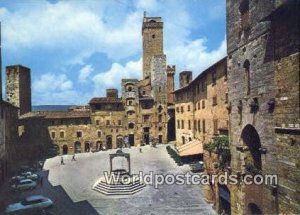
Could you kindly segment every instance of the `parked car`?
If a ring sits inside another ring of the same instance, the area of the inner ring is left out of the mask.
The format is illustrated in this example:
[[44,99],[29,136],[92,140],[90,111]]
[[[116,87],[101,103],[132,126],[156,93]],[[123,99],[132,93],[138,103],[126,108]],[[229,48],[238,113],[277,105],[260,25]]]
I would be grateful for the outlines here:
[[21,202],[15,203],[8,205],[5,211],[7,213],[12,213],[18,211],[25,211],[29,210],[33,208],[47,208],[52,206],[53,205],[53,201],[50,199],[41,195],[33,195],[28,197],[27,197],[23,200]]
[[37,185],[37,183],[36,182],[31,180],[32,179],[23,179],[21,180],[17,183],[16,183],[11,186],[13,188],[11,189],[18,190],[23,190],[34,189]]
[[198,172],[202,172],[204,170],[203,163],[204,165],[203,161],[198,161],[200,162],[197,162],[190,164],[191,171],[195,173]]
[[36,174],[31,173],[33,172],[28,171],[27,172],[23,172],[19,175],[15,176],[12,177],[11,181],[14,182],[19,181],[25,179],[37,180],[38,179],[38,175]]
[[33,173],[29,171],[21,173],[21,176],[23,176],[27,179],[36,180],[38,179],[38,175]]

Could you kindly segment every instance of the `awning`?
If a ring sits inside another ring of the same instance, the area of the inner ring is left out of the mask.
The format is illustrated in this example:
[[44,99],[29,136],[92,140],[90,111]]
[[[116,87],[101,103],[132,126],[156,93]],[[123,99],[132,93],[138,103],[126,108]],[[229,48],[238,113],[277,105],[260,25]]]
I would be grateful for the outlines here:
[[188,156],[200,154],[203,154],[203,147],[202,143],[198,140],[193,140],[186,144],[179,146],[176,148],[179,155],[179,156],[183,157],[184,156]]

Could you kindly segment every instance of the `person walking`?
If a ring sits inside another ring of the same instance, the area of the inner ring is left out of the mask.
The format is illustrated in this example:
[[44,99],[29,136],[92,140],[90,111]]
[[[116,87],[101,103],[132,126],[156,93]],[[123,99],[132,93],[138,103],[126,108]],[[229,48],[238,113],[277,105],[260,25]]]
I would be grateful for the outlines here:
[[72,157],[72,161],[76,161],[75,157],[75,153]]
[[64,165],[64,160],[62,156],[61,159],[61,165]]

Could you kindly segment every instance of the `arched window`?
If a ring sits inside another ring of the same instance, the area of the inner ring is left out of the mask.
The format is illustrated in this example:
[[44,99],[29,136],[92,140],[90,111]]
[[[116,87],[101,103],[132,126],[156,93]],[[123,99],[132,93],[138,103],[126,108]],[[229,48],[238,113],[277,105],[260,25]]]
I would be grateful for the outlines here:
[[134,127],[134,123],[129,123],[128,126],[129,129],[133,129]]
[[250,64],[249,60],[246,60],[243,65],[244,70],[245,74],[245,78],[246,90],[246,94],[249,95],[250,93],[251,86],[250,85]]
[[162,108],[161,104],[158,108],[158,112],[161,113],[163,108]]

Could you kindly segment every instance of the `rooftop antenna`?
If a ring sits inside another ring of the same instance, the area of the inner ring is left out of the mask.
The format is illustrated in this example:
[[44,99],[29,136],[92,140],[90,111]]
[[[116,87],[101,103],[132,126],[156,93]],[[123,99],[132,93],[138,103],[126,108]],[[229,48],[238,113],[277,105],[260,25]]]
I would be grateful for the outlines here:
[[1,21],[0,23],[0,101],[4,100],[3,99],[2,94],[2,44],[1,39],[2,41],[1,34]]

